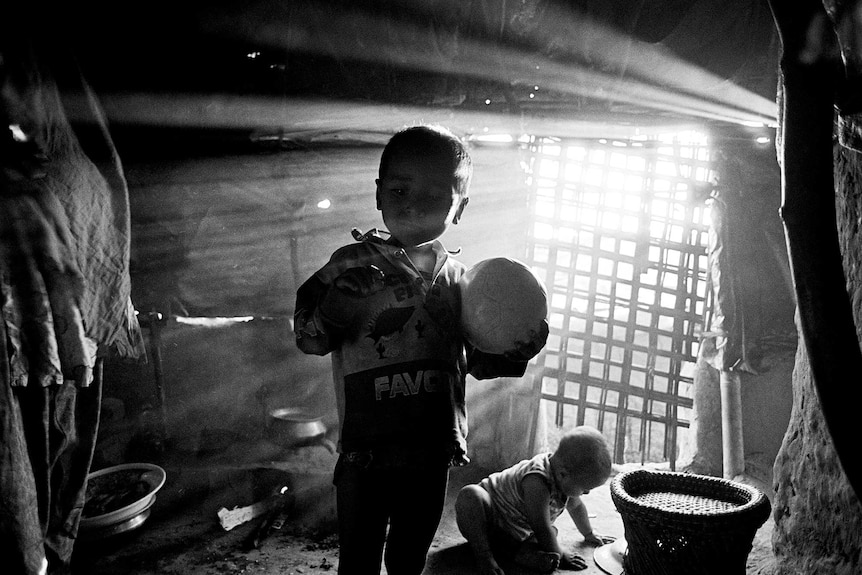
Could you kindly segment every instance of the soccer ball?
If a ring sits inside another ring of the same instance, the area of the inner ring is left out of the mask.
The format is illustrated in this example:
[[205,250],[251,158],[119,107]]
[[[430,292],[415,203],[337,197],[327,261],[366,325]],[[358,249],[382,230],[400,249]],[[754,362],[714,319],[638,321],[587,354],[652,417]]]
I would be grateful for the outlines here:
[[536,338],[548,313],[547,292],[543,282],[523,262],[503,257],[497,257],[481,261],[468,269],[459,281],[461,296],[461,321],[465,337],[472,346],[486,353],[501,354],[518,350],[518,341],[523,345]]

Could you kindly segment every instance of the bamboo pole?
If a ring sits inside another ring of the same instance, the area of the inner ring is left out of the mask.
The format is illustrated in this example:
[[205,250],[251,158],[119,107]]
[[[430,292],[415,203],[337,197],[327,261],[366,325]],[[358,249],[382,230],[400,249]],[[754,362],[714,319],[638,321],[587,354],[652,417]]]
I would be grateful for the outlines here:
[[722,430],[723,478],[732,480],[745,472],[741,398],[741,382],[738,372],[723,370],[720,375],[721,412]]

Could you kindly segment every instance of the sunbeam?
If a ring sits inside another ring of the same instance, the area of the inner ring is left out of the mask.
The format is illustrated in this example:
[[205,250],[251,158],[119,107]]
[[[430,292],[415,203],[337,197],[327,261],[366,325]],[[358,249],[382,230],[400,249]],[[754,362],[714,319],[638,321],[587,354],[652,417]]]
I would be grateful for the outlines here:
[[[496,82],[506,86],[536,86],[559,94],[627,104],[687,116],[738,123],[775,126],[776,122],[776,103],[680,58],[661,46],[635,40],[597,22],[570,12],[559,12],[549,19],[556,24],[556,29],[544,31],[531,42],[515,44],[483,37],[453,37],[449,43],[455,47],[441,47],[440,36],[446,37],[445,22],[439,28],[421,25],[412,19],[371,14],[358,8],[336,8],[325,4],[299,2],[287,8],[265,7],[290,11],[270,14],[270,18],[229,16],[205,21],[203,26],[210,33],[226,34],[270,49],[328,56],[344,62],[356,61],[391,65],[408,70],[454,75]],[[554,59],[534,49],[549,34],[554,36],[558,53]]]

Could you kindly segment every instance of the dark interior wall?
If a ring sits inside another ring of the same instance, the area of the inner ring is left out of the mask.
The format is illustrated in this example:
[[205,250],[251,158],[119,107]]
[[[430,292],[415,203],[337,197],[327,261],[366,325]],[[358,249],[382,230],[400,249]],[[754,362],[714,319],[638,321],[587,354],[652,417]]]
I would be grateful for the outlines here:
[[[290,322],[284,319],[257,319],[220,327],[188,326],[172,320],[162,330],[162,366],[168,441],[166,447],[186,454],[192,462],[199,454],[230,454],[243,444],[244,453],[234,463],[271,459],[275,451],[270,442],[276,440],[268,430],[268,413],[273,409],[290,408],[310,417],[320,417],[332,442],[338,441],[338,423],[329,357],[303,355],[294,345]],[[480,381],[468,377],[467,404],[469,416],[468,454],[473,461],[487,468],[502,468],[532,454],[529,438],[535,421],[532,380],[528,377]],[[136,448],[132,438],[142,431],[141,426],[152,422],[158,402],[152,364],[134,364],[115,360],[108,363],[105,374],[106,419],[100,439],[99,466],[147,458],[157,454]],[[330,464],[324,459],[319,466]]]
[[[763,358],[761,374],[741,374],[741,415],[744,476],[757,481],[769,492],[773,470],[772,469],[788,427],[793,399],[792,374],[794,368],[795,352],[786,345],[770,351]],[[718,477],[724,477],[722,436],[722,406],[720,390],[720,372],[701,357],[696,364],[694,391],[694,414],[678,462],[678,469]]]
[[756,375],[744,374],[742,378],[742,400],[743,442],[745,453],[745,467],[747,475],[766,480],[771,480],[774,463],[788,427],[793,399],[792,377],[794,366],[795,350],[793,345],[783,345],[770,351],[764,358],[761,373]]
[[[776,526],[773,542],[779,574],[813,573],[857,573],[860,568],[859,558],[862,553],[862,505],[848,481],[834,447],[834,443],[822,410],[805,346],[800,345],[797,353],[793,378],[793,401],[790,423],[774,468],[776,493],[773,507]],[[862,217],[862,195],[858,184],[862,175],[862,164],[856,151],[837,145],[834,150],[835,196],[838,234],[847,286],[856,326],[862,325],[862,246],[859,222]],[[855,377],[848,380],[824,382],[839,387],[857,385],[859,381]],[[855,406],[847,406],[846,414],[851,417]]]
[[[375,201],[375,182],[384,134],[367,143],[298,146],[294,149],[267,149],[180,159],[153,159],[127,165],[132,213],[132,262],[133,300],[137,309],[182,315],[292,317],[296,287],[326,262],[336,248],[354,241],[350,233],[353,226],[363,231],[383,226]],[[452,227],[442,239],[449,249],[463,248],[459,258],[468,265],[493,255],[524,257],[526,189],[519,150],[511,145],[504,147],[474,147],[475,172],[469,205],[460,224]],[[328,199],[332,206],[322,210],[317,203]]]
[[[287,319],[259,319],[217,327],[184,325],[171,318],[161,329],[161,362],[168,432],[177,447],[190,452],[213,447],[204,444],[211,432],[233,440],[255,441],[266,438],[267,412],[269,408],[293,407],[313,416],[322,417],[328,427],[335,429],[336,418],[329,359],[303,354],[295,347],[290,323]],[[147,365],[110,362],[105,372],[105,396],[122,400],[128,418],[133,424],[144,406],[156,407],[158,401],[152,359]],[[150,341],[150,331],[144,330]]]

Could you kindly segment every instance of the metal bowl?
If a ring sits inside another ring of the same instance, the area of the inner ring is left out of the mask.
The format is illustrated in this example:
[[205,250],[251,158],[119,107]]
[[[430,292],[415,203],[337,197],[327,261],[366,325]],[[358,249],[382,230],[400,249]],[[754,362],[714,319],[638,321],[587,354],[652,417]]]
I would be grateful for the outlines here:
[[141,526],[150,515],[152,506],[155,502],[155,496],[142,511],[128,519],[101,527],[89,528],[79,531],[79,538],[83,541],[96,541],[131,531]]
[[[147,491],[136,500],[121,507],[108,512],[92,516],[82,516],[78,528],[83,532],[109,532],[118,526],[131,526],[138,527],[149,514],[149,509],[155,501],[156,494],[166,481],[166,473],[161,467],[148,463],[129,463],[106,468],[88,474],[88,497],[93,496],[92,490],[100,484],[106,484],[110,485],[112,480],[117,480],[130,472],[136,472],[137,481],[143,481],[146,485]],[[140,516],[144,517],[136,521]]]
[[292,447],[317,442],[325,436],[326,428],[320,417],[313,416],[299,409],[293,408],[279,408],[270,410],[268,428],[269,440],[286,447]]

